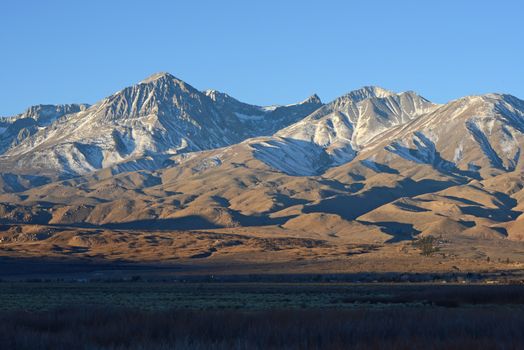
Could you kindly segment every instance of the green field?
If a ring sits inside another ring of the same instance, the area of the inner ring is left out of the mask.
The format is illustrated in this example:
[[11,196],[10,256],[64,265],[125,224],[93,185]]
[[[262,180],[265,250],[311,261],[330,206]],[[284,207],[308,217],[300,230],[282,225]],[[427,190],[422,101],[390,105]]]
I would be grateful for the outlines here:
[[144,282],[96,283],[75,283],[43,282],[39,283],[19,282],[0,282],[0,310],[51,310],[58,307],[83,306],[104,306],[150,310],[186,309],[190,310],[209,309],[234,309],[253,310],[276,309],[307,309],[389,307],[393,306],[426,307],[446,306],[451,307],[474,307],[490,305],[508,305],[512,307],[524,307],[524,285],[472,285],[394,284],[284,283],[179,283]]

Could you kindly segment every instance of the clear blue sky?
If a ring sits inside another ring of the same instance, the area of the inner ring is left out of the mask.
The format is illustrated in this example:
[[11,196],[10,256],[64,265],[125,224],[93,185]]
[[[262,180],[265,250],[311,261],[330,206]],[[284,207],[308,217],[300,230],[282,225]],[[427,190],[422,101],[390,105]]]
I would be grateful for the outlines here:
[[256,104],[291,103],[316,93],[326,102],[353,89],[366,85],[377,85],[397,91],[414,90],[435,102],[444,102],[465,95],[492,92],[507,92],[524,99],[524,0],[373,0],[347,1],[268,0],[210,1],[54,0],[0,0],[0,115],[11,115],[22,111],[31,104],[45,103],[94,102],[157,71],[167,71],[199,89],[212,88],[226,92],[243,101]]

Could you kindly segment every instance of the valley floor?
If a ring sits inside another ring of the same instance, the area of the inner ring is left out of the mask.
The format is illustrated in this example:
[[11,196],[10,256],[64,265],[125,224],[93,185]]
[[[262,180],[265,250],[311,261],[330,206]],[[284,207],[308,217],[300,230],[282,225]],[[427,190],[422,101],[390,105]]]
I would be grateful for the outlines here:
[[428,281],[437,280],[473,282],[497,280],[503,282],[524,279],[524,242],[501,239],[484,239],[459,235],[421,240],[408,240],[389,243],[379,242],[356,243],[337,237],[320,238],[292,235],[277,228],[239,228],[193,231],[169,231],[119,230],[49,226],[13,226],[4,231],[4,238],[0,245],[0,279],[22,279],[35,278],[54,279],[128,279],[133,276],[140,276],[147,279],[175,279],[181,276],[284,275],[338,275],[353,276],[347,281]]

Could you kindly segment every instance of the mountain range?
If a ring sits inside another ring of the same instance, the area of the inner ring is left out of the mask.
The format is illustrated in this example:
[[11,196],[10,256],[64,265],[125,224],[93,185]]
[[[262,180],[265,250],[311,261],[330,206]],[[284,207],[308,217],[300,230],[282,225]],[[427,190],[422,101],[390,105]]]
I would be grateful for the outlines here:
[[[524,120],[524,101],[505,93],[463,97],[445,104],[436,104],[412,91],[397,93],[377,87],[363,87],[324,104],[317,95],[291,105],[257,106],[243,103],[225,93],[212,90],[201,91],[167,73],[159,73],[92,104],[38,105],[14,117],[0,118],[0,222],[5,226],[0,245],[32,255],[71,253],[124,257],[133,260],[163,258],[152,253],[151,246],[176,245],[176,239],[134,242],[129,232],[151,230],[158,232],[195,232],[227,236],[206,237],[204,247],[183,242],[186,256],[215,256],[239,246],[262,251],[293,249],[297,254],[324,244],[334,250],[361,245],[391,246],[426,236],[440,237],[443,242],[498,242],[494,245],[522,248],[524,237],[524,178],[523,174]],[[150,256],[142,252],[144,245],[148,246]],[[285,236],[287,243],[274,243]],[[112,253],[104,250],[112,244]]]

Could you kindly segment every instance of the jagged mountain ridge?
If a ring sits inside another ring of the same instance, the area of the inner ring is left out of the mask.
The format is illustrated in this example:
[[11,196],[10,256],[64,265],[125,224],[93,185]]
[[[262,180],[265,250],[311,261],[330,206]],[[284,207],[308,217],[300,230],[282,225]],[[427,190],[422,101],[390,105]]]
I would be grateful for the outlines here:
[[[226,94],[213,90],[200,91],[169,74],[161,72],[153,75],[136,85],[125,88],[93,105],[37,106],[18,116],[1,120],[4,127],[0,136],[4,151],[0,161],[8,168],[30,176],[35,169],[54,172],[59,176],[73,176],[111,167],[114,172],[159,168],[173,155],[218,148],[244,142],[254,150],[254,156],[275,169],[293,175],[315,175],[358,158],[366,165],[376,169],[380,168],[379,160],[387,164],[393,155],[419,163],[435,163],[436,167],[471,175],[484,167],[510,171],[516,168],[520,156],[519,135],[522,131],[522,101],[509,95],[488,95],[463,98],[442,106],[437,105],[411,91],[398,94],[378,87],[364,87],[344,95],[325,105],[314,95],[302,102],[294,105],[261,107],[243,103]],[[463,135],[468,135],[468,149],[478,148],[485,159],[479,159],[477,151],[464,152],[464,141],[446,142],[441,153],[437,151],[438,132],[442,130],[461,130]],[[382,149],[377,150],[372,146],[379,142]],[[497,135],[491,136],[495,124]]]
[[24,113],[11,117],[0,118],[0,155],[9,149],[19,145],[22,141],[38,132],[39,130],[48,126],[58,119],[66,115],[79,112],[88,108],[88,104],[70,104],[66,105],[36,105],[28,108]]
[[220,100],[215,97],[219,94],[204,93],[167,73],[158,73],[133,86],[124,89],[106,98],[86,109],[57,120],[20,141],[17,145],[6,150],[1,159],[13,169],[27,170],[38,169],[70,176],[83,174],[117,164],[149,156],[149,167],[159,167],[168,155],[215,148],[237,143],[247,138],[272,133],[289,124],[304,117],[322,104],[316,96],[298,104],[268,108],[244,104],[224,94]]

